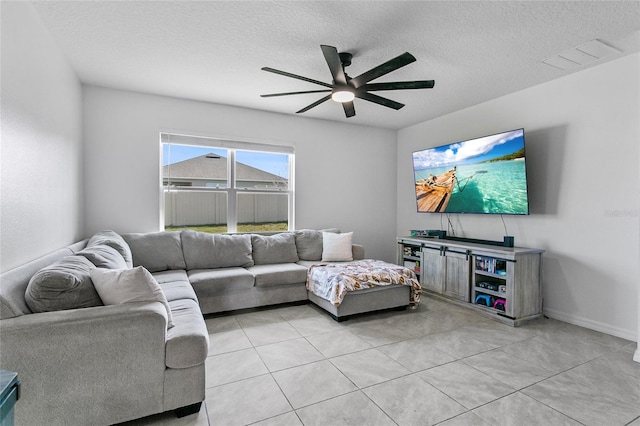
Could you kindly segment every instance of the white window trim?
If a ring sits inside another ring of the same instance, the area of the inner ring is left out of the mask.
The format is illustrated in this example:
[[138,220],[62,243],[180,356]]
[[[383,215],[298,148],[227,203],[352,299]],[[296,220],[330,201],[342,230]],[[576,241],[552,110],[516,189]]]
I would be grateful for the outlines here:
[[[214,148],[223,148],[229,151],[227,173],[228,188],[192,187],[181,187],[175,191],[222,192],[227,194],[227,233],[237,233],[237,205],[238,195],[243,193],[276,194],[288,194],[289,198],[288,213],[288,230],[295,230],[295,187],[294,183],[295,151],[293,146],[231,140],[200,136],[191,136],[183,134],[164,132],[160,132],[160,168],[159,172],[160,192],[160,230],[165,230],[165,188],[163,184],[162,168],[163,144],[194,146],[204,146]],[[287,154],[289,161],[288,189],[248,188],[237,188],[235,180],[235,169],[236,163],[235,158],[237,150],[272,153]]]

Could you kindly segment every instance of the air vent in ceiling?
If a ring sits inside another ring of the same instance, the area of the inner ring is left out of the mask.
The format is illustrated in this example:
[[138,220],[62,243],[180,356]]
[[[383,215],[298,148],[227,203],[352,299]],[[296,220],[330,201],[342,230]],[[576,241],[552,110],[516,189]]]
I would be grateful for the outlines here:
[[622,51],[605,43],[597,39],[593,40],[543,60],[541,61],[548,65],[561,70],[570,70],[578,68],[607,57],[621,52]]

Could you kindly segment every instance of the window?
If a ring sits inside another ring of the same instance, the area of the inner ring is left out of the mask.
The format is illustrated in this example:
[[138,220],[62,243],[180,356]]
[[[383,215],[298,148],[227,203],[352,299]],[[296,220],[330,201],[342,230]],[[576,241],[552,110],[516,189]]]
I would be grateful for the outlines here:
[[165,230],[192,229],[211,233],[236,232],[267,232],[293,229],[293,166],[294,156],[293,147],[230,141],[198,137],[162,133],[161,137],[162,151],[162,205]]

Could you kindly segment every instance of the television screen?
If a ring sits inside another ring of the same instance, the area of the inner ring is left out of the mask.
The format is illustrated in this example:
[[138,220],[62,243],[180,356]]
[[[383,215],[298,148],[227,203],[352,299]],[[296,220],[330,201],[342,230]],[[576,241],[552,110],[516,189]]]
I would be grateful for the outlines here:
[[413,152],[413,163],[417,212],[497,214],[507,214],[524,215],[529,214],[524,139],[524,129],[518,129],[497,134]]

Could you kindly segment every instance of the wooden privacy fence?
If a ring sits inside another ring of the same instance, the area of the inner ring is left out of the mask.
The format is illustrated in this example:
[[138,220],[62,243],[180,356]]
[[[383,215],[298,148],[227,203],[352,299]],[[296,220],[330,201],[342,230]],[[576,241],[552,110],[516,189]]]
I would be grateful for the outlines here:
[[[173,226],[227,224],[227,192],[164,191],[165,205],[164,213],[165,219],[165,226]],[[288,194],[273,194],[245,193],[239,192],[237,201],[238,223],[288,222]]]

